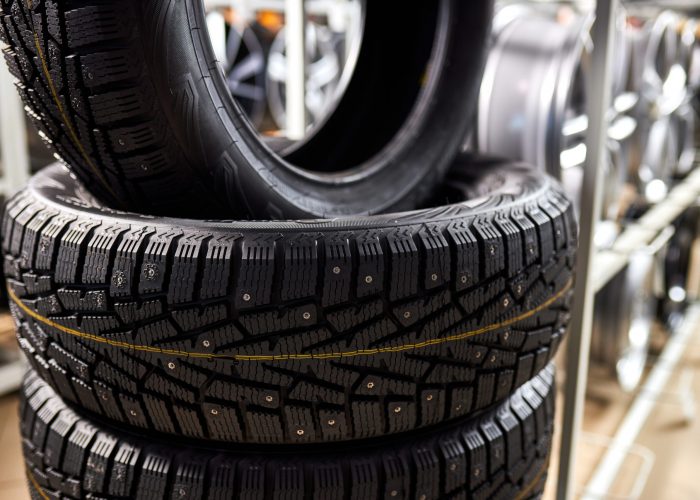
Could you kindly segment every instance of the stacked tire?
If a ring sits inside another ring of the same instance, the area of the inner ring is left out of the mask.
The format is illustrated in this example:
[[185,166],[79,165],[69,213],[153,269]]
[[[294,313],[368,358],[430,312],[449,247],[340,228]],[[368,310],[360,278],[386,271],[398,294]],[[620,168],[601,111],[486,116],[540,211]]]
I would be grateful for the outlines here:
[[[458,1],[441,1],[432,12],[441,49],[442,67],[428,86],[430,106],[398,128],[413,139],[400,148],[390,139],[370,161],[376,174],[353,183],[286,183],[295,170],[279,166],[271,178],[269,161],[285,162],[246,132],[243,122],[219,120],[232,103],[222,103],[216,115],[198,107],[197,127],[189,127],[164,92],[179,65],[196,66],[205,78],[189,80],[190,98],[204,103],[202,83],[213,102],[221,96],[197,27],[198,9],[185,2],[127,2],[120,15],[111,1],[3,1],[2,32],[10,46],[7,57],[32,116],[63,162],[43,169],[7,204],[2,224],[4,271],[19,344],[33,367],[22,388],[21,427],[29,488],[33,498],[359,498],[538,498],[543,491],[551,445],[555,391],[552,361],[568,325],[577,232],[572,206],[557,183],[534,168],[501,160],[456,156],[474,104],[491,6],[470,6]],[[151,59],[164,42],[146,37],[147,27],[158,20],[164,39],[180,41],[170,51],[197,49],[186,58]],[[144,151],[137,138],[167,157],[152,178],[135,170]],[[415,179],[407,185],[397,173],[395,188],[380,180],[402,164]],[[340,134],[334,120],[350,120],[346,105],[309,148],[325,134]],[[206,127],[218,130],[207,149],[192,143]],[[376,25],[367,24],[368,48],[382,39]],[[467,104],[457,113],[446,104],[458,96]],[[381,21],[382,11],[367,11],[367,23]],[[470,33],[475,51],[464,51],[464,33]],[[222,141],[223,132],[241,135],[238,142]],[[154,63],[170,65],[168,71],[154,74]],[[377,183],[365,201],[359,195],[373,182]],[[181,215],[215,217],[219,219],[174,218]],[[412,210],[371,215],[391,208]],[[227,154],[213,142],[226,142]],[[347,144],[359,140],[348,131]]]

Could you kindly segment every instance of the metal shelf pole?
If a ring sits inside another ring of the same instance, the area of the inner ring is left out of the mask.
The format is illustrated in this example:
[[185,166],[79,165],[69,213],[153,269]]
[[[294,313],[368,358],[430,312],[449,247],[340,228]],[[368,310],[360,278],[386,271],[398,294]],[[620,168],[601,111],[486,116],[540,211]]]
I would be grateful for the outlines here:
[[287,71],[286,76],[286,134],[289,139],[296,140],[302,139],[306,131],[306,114],[305,99],[306,93],[305,84],[306,80],[305,73],[306,64],[305,35],[306,24],[305,19],[305,9],[304,0],[285,0],[285,22]]
[[596,19],[592,32],[594,47],[592,58],[592,71],[595,76],[588,101],[589,131],[587,139],[587,159],[583,177],[580,213],[579,244],[576,272],[576,281],[570,330],[567,346],[565,396],[557,490],[557,499],[570,500],[574,499],[576,457],[575,452],[579,442],[588,369],[594,295],[592,263],[595,256],[594,231],[601,212],[603,173],[607,142],[606,110],[610,108],[612,81],[612,58],[614,30],[614,17],[618,10],[619,0],[597,0]]
[[14,85],[14,78],[10,73],[4,62],[0,62],[0,101],[2,109],[0,128],[0,144],[2,168],[2,179],[0,183],[0,194],[8,197],[25,185],[30,176],[29,156],[27,142],[25,115],[22,102]]

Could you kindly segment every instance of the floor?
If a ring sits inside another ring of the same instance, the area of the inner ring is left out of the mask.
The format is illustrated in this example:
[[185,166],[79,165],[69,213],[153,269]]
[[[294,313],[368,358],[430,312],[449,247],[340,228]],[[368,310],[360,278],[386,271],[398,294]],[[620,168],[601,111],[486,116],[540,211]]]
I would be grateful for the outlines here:
[[[674,394],[670,393],[658,402],[637,441],[643,455],[654,458],[653,465],[641,495],[640,500],[688,500],[700,498],[700,482],[697,477],[698,463],[700,459],[700,418],[688,419]],[[625,395],[612,383],[599,376],[594,376],[590,381],[584,420],[584,434],[579,452],[577,482],[580,491],[587,480],[605,449],[606,436],[611,436],[622,419],[634,395]],[[0,500],[29,500],[21,457],[21,445],[18,430],[18,403],[16,395],[0,397]],[[668,389],[671,390],[683,382],[692,384],[692,392],[696,401],[700,402],[700,377],[696,376],[700,366],[700,328],[698,328],[679,365],[671,376]],[[617,499],[630,498],[629,494],[645,463],[639,456],[631,455],[626,461],[609,497]],[[551,500],[555,498],[555,473],[551,473],[544,499]],[[7,342],[8,321],[0,316],[0,344]],[[551,470],[555,472],[557,451],[554,451]],[[559,365],[565,366],[561,359]]]
[[0,500],[22,500],[29,499],[22,458],[21,443],[18,430],[18,401],[16,396],[5,396],[0,399],[0,451],[0,496]]
[[[700,500],[700,482],[697,478],[700,453],[700,419],[695,412],[700,412],[700,378],[697,373],[700,368],[700,325],[698,325],[681,359],[672,374],[662,396],[657,398],[655,406],[635,443],[636,450],[628,455],[606,499],[670,500]],[[637,394],[627,394],[620,390],[617,385],[598,374],[589,377],[581,446],[577,451],[576,489],[578,493],[583,491],[607,445]],[[551,465],[551,472],[544,498],[548,500],[555,500],[556,482],[557,450],[554,450]],[[679,398],[677,388],[690,383],[689,397]],[[642,479],[643,488],[640,495],[633,495],[635,484]],[[663,333],[657,331],[657,352],[661,351]],[[565,365],[561,352],[558,361],[560,376]],[[560,417],[563,397],[560,392],[558,403]],[[561,389],[562,375],[558,381]]]

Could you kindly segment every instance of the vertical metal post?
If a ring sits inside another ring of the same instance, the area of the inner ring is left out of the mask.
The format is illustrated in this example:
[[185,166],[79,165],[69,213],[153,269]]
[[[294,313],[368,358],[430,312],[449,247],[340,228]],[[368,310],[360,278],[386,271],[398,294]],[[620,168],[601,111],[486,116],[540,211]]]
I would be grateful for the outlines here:
[[305,38],[305,15],[304,0],[285,0],[286,86],[286,133],[288,138],[299,141],[305,134],[306,126],[305,85],[306,81],[305,74],[306,61]]
[[0,142],[2,165],[2,186],[3,194],[7,197],[25,185],[30,176],[30,172],[24,109],[20,98],[14,86],[14,79],[7,68],[3,61],[0,65]]
[[224,67],[228,67],[227,52],[226,23],[223,15],[220,11],[214,10],[207,14],[206,20],[209,38],[217,60]]
[[589,130],[587,138],[587,156],[583,179],[580,212],[580,228],[573,310],[567,347],[565,391],[565,397],[557,491],[557,499],[562,500],[574,499],[576,452],[579,443],[588,370],[594,296],[592,263],[595,256],[594,233],[601,210],[603,174],[607,140],[606,110],[610,108],[612,81],[612,55],[615,24],[614,17],[618,11],[619,0],[598,0],[596,7],[596,21],[593,27],[594,50],[592,57],[592,73],[594,77],[588,102]]

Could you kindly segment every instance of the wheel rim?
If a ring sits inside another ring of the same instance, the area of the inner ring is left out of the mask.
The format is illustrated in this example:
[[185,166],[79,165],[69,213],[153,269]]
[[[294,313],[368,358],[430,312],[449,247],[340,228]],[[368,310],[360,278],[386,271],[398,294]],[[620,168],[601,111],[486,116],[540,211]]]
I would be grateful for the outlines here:
[[654,310],[653,281],[654,261],[653,256],[645,252],[639,252],[631,255],[627,268],[617,275],[598,295],[596,299],[593,334],[591,345],[591,357],[593,362],[603,367],[614,376],[622,389],[629,392],[637,387],[644,372],[647,358],[653,322]]
[[225,15],[219,10],[210,10],[207,14],[207,25],[214,50],[220,63],[227,82],[228,89],[256,128],[260,127],[265,111],[265,68],[266,64],[264,50],[259,40],[250,27],[241,22],[228,24]]
[[[593,21],[593,16],[576,14],[567,24],[557,22],[550,9],[537,10],[520,6],[508,6],[497,13],[494,47],[488,61],[480,98],[479,119],[479,147],[481,151],[517,158],[545,168],[547,172],[561,179],[572,197],[578,199],[586,156],[586,139],[588,128],[586,101],[587,88],[590,84],[590,56],[592,44],[589,34]],[[615,218],[619,212],[618,202],[626,176],[626,144],[636,129],[636,121],[631,114],[637,99],[635,94],[622,94],[609,113],[609,145],[604,214]],[[618,60],[615,87],[623,90],[627,86],[629,50],[619,25],[615,54]],[[498,81],[509,82],[501,88]],[[513,124],[519,128],[513,132]]]

